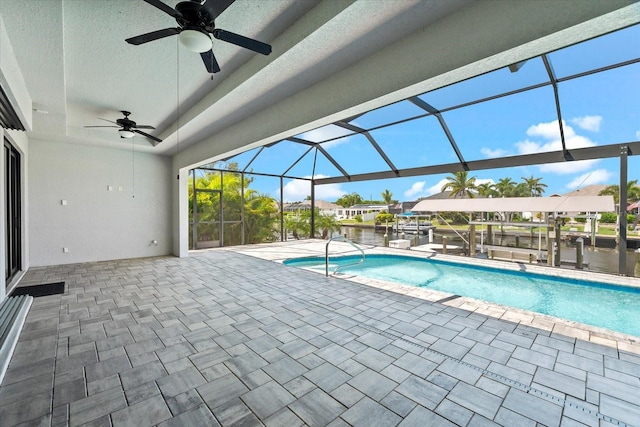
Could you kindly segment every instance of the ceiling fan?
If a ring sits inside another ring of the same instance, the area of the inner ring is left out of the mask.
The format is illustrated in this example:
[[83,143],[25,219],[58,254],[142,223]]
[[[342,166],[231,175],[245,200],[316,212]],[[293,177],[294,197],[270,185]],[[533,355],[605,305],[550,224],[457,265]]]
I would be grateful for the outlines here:
[[154,127],[147,125],[137,125],[137,123],[129,119],[130,112],[126,111],[121,111],[125,118],[118,119],[114,122],[110,120],[101,118],[99,119],[118,125],[116,126],[83,126],[86,128],[120,128],[118,131],[121,138],[132,138],[137,133],[146,137],[154,141],[151,145],[155,146],[163,140],[144,132],[138,129],[155,129]]
[[228,7],[236,0],[206,0],[202,2],[198,0],[187,0],[179,2],[174,9],[159,0],[143,0],[173,17],[180,27],[163,29],[129,38],[124,41],[134,45],[138,45],[173,35],[179,35],[180,42],[188,49],[200,53],[205,66],[209,73],[219,73],[220,68],[213,53],[211,36],[217,39],[228,42],[264,55],[269,55],[272,49],[270,45],[247,37],[224,30],[215,27],[214,20]]

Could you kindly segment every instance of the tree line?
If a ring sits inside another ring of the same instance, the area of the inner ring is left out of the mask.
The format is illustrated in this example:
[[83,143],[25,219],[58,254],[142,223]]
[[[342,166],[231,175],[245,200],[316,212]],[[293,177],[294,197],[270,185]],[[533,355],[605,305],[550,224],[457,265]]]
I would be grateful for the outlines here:
[[541,182],[543,178],[525,177],[521,177],[522,182],[515,182],[509,177],[500,179],[495,183],[486,183],[476,184],[476,176],[469,177],[467,170],[466,171],[456,172],[446,178],[448,182],[442,186],[441,191],[451,191],[450,197],[457,198],[473,198],[477,195],[484,197],[540,197],[544,192],[547,185]]
[[[260,193],[250,187],[254,179],[245,177],[243,181],[235,163],[228,164],[229,173],[209,172],[195,179],[190,178],[189,189],[189,215],[192,220],[194,205],[198,213],[197,235],[199,241],[217,241],[224,234],[223,246],[242,244],[243,239],[243,228],[240,223],[242,210],[244,213],[244,243],[256,243],[280,240],[280,216],[278,201],[268,195]],[[542,182],[542,178],[522,177],[519,183],[508,177],[500,179],[495,183],[485,183],[477,184],[477,178],[466,171],[452,173],[440,191],[450,191],[450,197],[456,198],[493,197],[538,197],[543,195],[547,186]],[[303,238],[311,236],[311,211],[304,211],[296,213],[284,213],[285,233],[296,238]],[[381,194],[382,201],[365,200],[356,192],[341,196],[335,203],[340,206],[349,207],[354,205],[380,203],[388,205],[398,203],[390,190],[386,189]],[[326,237],[332,233],[340,231],[340,224],[334,216],[323,215],[316,209],[314,235]],[[628,202],[640,201],[640,188],[636,179],[627,183]],[[609,185],[598,195],[612,195],[615,203],[619,204],[619,185]],[[197,189],[208,191],[197,192],[197,199],[194,204],[194,184]],[[224,233],[220,229],[220,219],[224,219]],[[194,233],[189,232],[190,240]]]

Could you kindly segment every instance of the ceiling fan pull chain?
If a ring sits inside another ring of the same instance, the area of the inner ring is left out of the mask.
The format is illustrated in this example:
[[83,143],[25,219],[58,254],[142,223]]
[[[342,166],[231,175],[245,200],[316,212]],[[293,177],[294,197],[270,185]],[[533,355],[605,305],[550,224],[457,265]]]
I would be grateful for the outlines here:
[[135,198],[135,145],[134,143],[135,137],[131,138],[132,142],[132,198]]

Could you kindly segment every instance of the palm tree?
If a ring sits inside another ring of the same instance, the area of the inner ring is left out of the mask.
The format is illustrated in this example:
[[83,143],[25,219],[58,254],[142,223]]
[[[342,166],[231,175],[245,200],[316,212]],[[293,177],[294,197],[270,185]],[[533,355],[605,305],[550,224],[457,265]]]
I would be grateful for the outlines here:
[[[633,180],[627,182],[627,201],[630,202],[636,201],[640,199],[640,188],[637,186],[638,180]],[[610,185],[598,193],[600,196],[605,195],[609,195],[613,196],[614,202],[615,205],[619,205],[620,201],[619,197],[620,189],[619,185]],[[616,246],[620,240],[620,212],[624,212],[626,215],[626,207],[620,207],[617,213],[616,217]]]
[[511,197],[530,197],[530,193],[526,183],[522,182],[516,184],[512,192]]
[[509,177],[499,179],[499,181],[493,186],[497,192],[498,197],[512,197],[515,190],[516,183]]
[[522,177],[523,183],[526,190],[526,194],[530,197],[540,197],[544,192],[544,190],[548,186],[540,181],[544,178],[534,178],[533,175],[529,178]]
[[325,239],[329,238],[332,233],[341,231],[341,224],[334,215],[324,215],[320,214],[318,209],[316,209],[316,213],[315,226],[317,230],[322,230],[322,238]]
[[[638,180],[633,180],[627,182],[627,197],[628,201],[636,201],[640,199],[640,187],[637,186]],[[607,195],[613,196],[614,202],[615,204],[619,204],[619,197],[620,189],[619,185],[610,185],[598,193],[600,196]]]
[[458,198],[458,197],[462,198],[466,197],[471,198],[475,198],[475,193],[472,191],[476,189],[475,181],[477,177],[468,178],[468,171],[462,171],[460,172],[456,172],[452,175],[445,178],[449,181],[440,189],[443,192],[450,189],[451,191],[450,197]]
[[385,189],[381,194],[384,203],[388,205],[392,203],[392,199],[393,195],[388,189]]
[[338,200],[337,198],[336,204],[342,207],[347,208],[354,205],[363,203],[363,199],[362,198],[358,193],[354,192],[350,194],[346,194],[342,195]]
[[287,231],[292,233],[294,239],[299,240],[300,236],[299,232],[302,227],[299,216],[293,214],[289,214],[284,217],[284,221],[285,235],[286,237]]
[[[498,181],[494,186],[498,197],[513,197],[517,195],[518,189],[515,182],[509,177],[505,177],[498,180]],[[503,212],[503,218],[505,218],[507,222],[510,222],[512,218],[512,212]],[[501,233],[504,234],[504,229],[502,224],[501,227]],[[522,189],[522,186],[519,188]]]
[[492,197],[498,194],[494,188],[494,184],[492,184],[488,182],[485,183],[480,184],[476,187],[478,194],[482,197],[487,197],[491,196]]

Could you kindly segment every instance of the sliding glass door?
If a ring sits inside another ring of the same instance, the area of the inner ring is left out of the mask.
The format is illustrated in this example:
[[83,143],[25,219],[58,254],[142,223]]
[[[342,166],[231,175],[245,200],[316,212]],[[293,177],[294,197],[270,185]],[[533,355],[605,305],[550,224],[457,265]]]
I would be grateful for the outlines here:
[[4,143],[5,161],[5,239],[6,245],[5,249],[6,253],[5,274],[6,284],[10,284],[11,278],[21,269],[21,192],[20,153],[5,139]]

